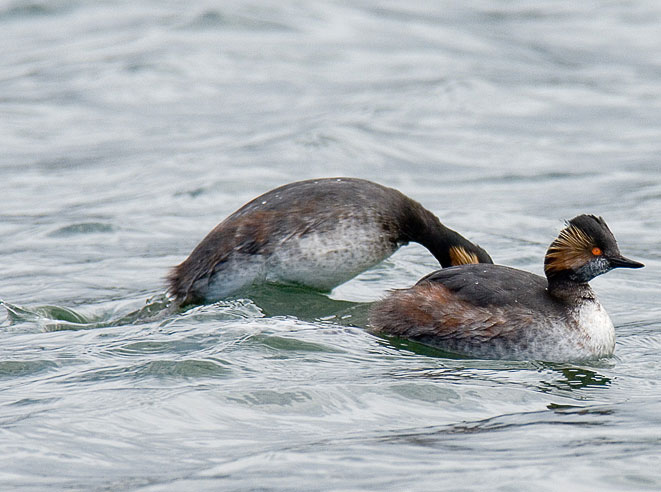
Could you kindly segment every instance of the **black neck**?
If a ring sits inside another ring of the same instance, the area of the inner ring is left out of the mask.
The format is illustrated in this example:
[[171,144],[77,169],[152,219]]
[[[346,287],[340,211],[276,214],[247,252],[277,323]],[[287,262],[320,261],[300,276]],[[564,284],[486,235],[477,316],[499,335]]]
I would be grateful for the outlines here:
[[572,300],[579,301],[587,299],[594,299],[595,296],[593,291],[587,282],[578,282],[569,278],[568,276],[555,275],[547,277],[548,285],[548,291],[551,296],[564,301],[570,301]]
[[474,255],[479,263],[493,263],[492,259],[485,250],[465,238],[455,231],[444,226],[435,215],[416,203],[416,207],[409,211],[409,215],[403,219],[402,235],[404,240],[417,242],[427,248],[435,257],[444,268],[454,265],[451,255],[451,248],[462,248],[468,255]]

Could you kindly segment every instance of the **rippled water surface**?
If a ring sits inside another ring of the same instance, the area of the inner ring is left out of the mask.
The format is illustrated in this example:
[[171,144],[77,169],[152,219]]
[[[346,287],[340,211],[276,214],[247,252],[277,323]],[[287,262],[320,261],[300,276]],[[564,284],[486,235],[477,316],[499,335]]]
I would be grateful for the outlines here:
[[[654,1],[476,1],[472,2],[286,1],[8,1],[0,2],[0,294],[5,309],[0,322],[0,489],[7,490],[615,490],[661,489],[661,286],[659,246],[661,239],[661,4]],[[616,325],[616,357],[583,365],[451,359],[422,346],[377,338],[364,330],[366,305],[392,288],[409,286],[438,265],[422,247],[411,246],[328,295],[277,286],[182,313],[164,313],[164,277],[218,221],[249,199],[280,184],[305,178],[342,175],[364,177],[401,189],[488,250],[497,262],[541,273],[543,253],[566,219],[585,211],[605,216],[624,254],[647,264],[643,270],[613,272],[592,282]]]

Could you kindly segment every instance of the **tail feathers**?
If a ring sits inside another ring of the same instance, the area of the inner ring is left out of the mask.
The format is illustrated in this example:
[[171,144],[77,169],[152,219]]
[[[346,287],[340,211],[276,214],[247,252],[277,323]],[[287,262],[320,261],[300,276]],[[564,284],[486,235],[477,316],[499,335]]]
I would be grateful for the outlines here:
[[174,299],[177,304],[181,306],[195,303],[199,301],[192,291],[192,281],[188,279],[185,270],[184,262],[171,270],[166,279],[168,284],[168,292]]

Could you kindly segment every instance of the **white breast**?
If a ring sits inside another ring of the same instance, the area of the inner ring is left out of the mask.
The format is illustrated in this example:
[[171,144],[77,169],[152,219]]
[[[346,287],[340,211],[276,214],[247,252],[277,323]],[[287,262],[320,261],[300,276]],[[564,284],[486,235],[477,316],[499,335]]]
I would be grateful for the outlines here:
[[586,302],[581,305],[575,313],[576,319],[581,336],[585,341],[586,348],[590,353],[591,356],[600,357],[611,355],[613,353],[615,345],[615,333],[613,324],[611,318],[598,300],[594,299]]

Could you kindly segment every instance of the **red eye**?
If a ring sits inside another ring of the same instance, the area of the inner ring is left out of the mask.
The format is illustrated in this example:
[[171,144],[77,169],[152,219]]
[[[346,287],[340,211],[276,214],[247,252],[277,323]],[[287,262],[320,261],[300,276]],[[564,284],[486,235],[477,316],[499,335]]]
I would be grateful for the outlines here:
[[602,254],[602,250],[598,247],[594,247],[592,250],[592,254],[596,256],[598,256]]

